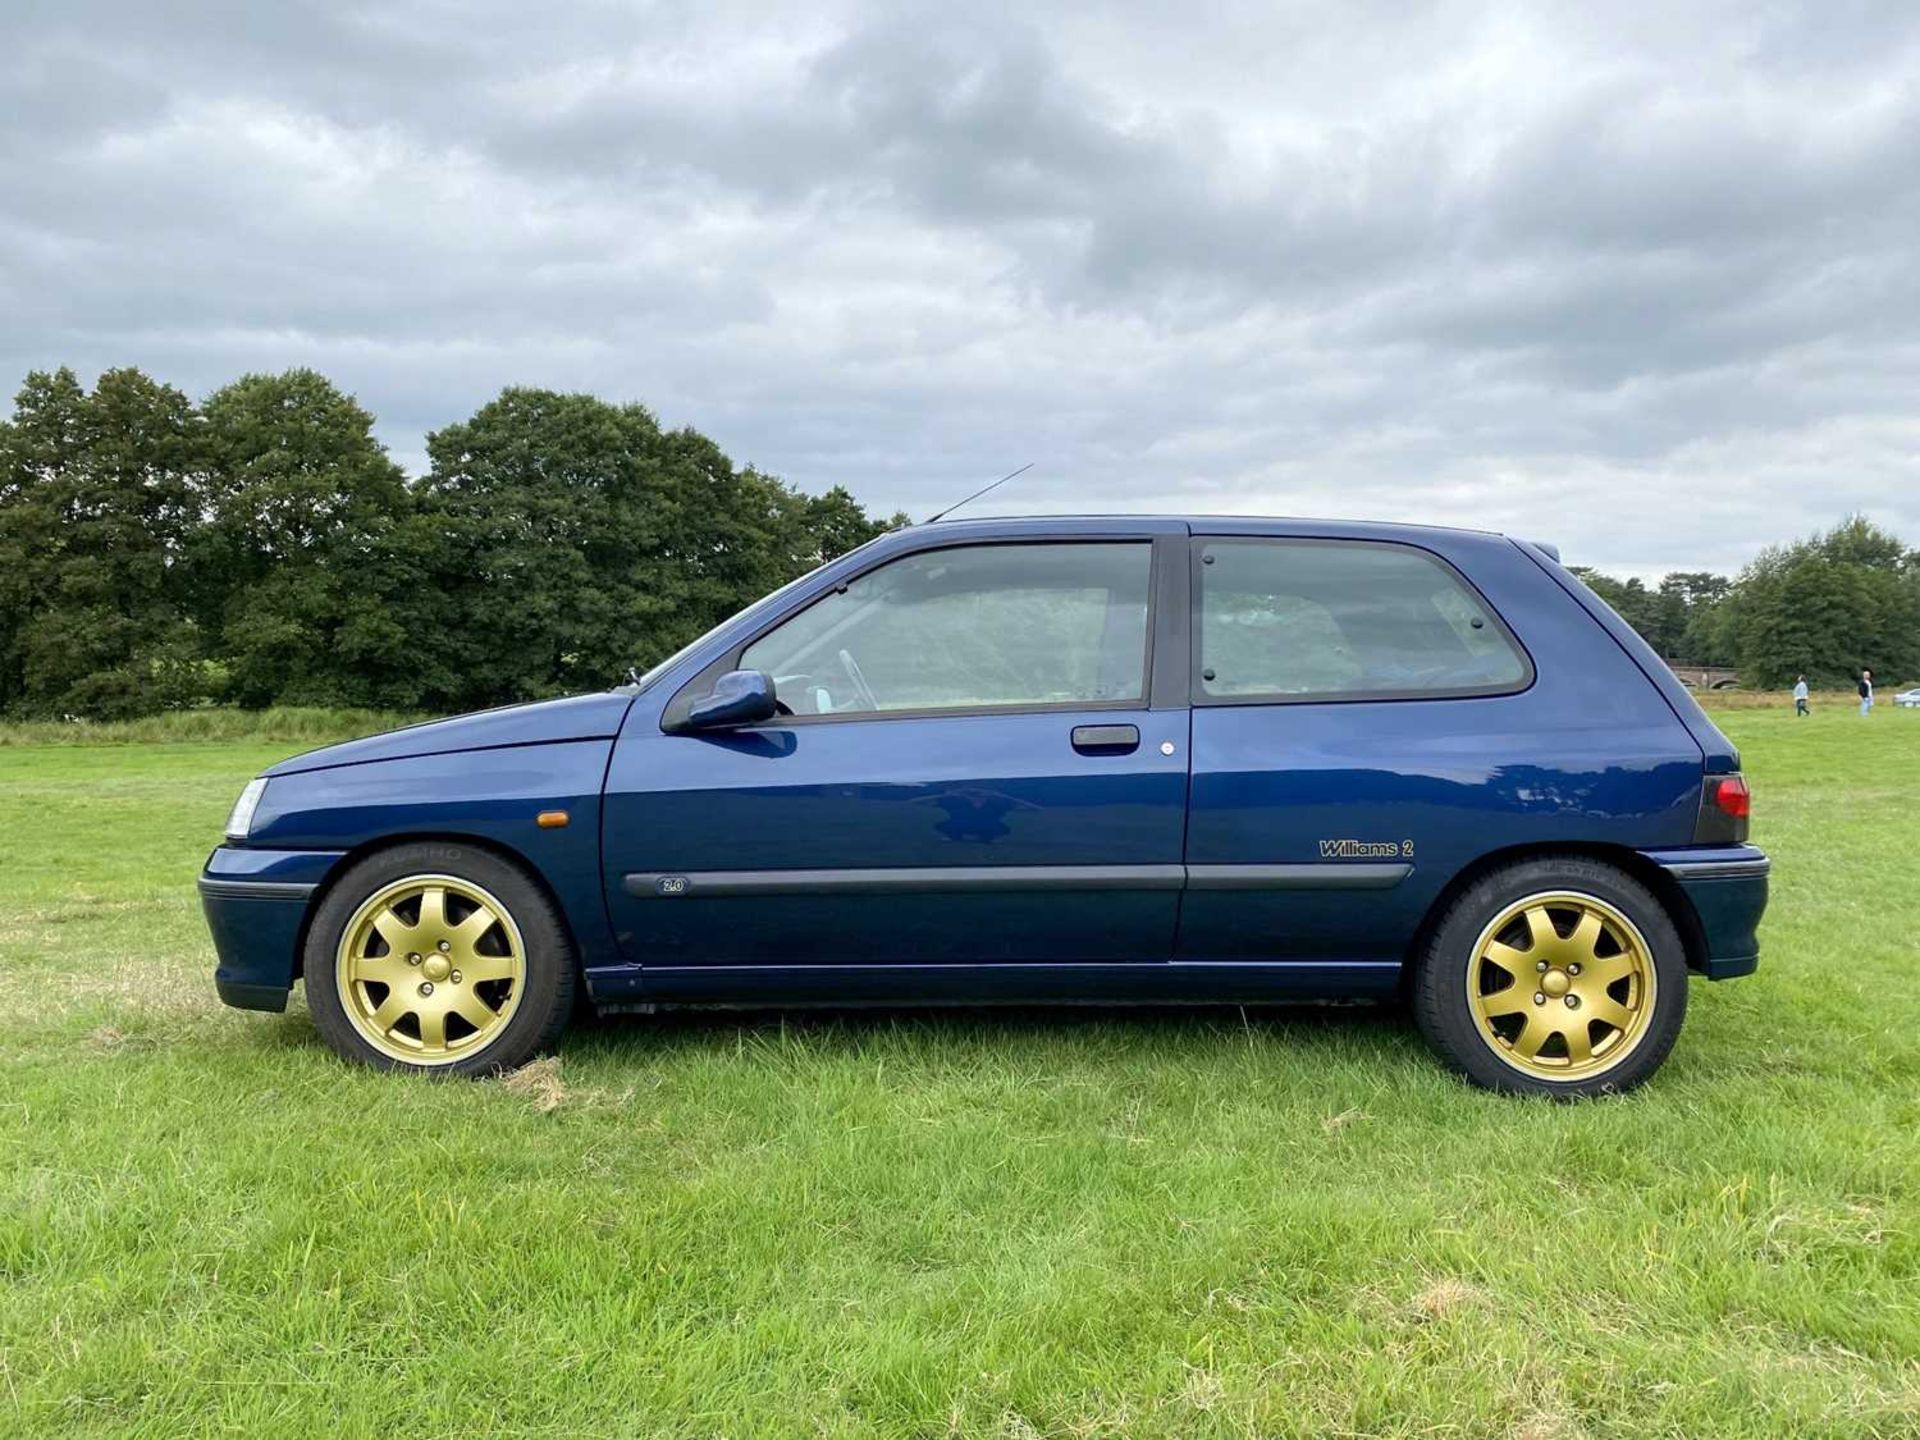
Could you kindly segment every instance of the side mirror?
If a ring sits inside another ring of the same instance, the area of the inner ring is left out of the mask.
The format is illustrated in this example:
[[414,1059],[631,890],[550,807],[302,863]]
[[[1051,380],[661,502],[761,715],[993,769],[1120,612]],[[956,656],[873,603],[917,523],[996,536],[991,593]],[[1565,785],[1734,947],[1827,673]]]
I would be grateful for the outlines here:
[[740,670],[726,673],[717,680],[711,693],[693,703],[687,714],[686,727],[693,730],[720,729],[759,722],[772,718],[778,713],[774,682],[766,671]]

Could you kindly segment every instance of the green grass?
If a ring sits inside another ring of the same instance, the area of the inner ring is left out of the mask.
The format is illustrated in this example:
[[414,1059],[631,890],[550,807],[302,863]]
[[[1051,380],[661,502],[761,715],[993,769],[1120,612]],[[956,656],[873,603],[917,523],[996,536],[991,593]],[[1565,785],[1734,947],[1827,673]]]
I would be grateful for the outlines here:
[[282,743],[5,748],[0,757],[0,1435],[1008,1436],[1888,1436],[1920,1433],[1920,715],[1831,712],[1797,722],[1783,709],[1724,712],[1758,789],[1757,837],[1778,859],[1761,974],[1695,990],[1686,1033],[1661,1076],[1625,1100],[1565,1107],[1489,1098],[1448,1079],[1392,1013],[1049,1013],[637,1020],[578,1029],[553,1064],[503,1083],[435,1083],[347,1068],[322,1049],[304,1012],[256,1017],[219,1008],[191,880],[237,789]]

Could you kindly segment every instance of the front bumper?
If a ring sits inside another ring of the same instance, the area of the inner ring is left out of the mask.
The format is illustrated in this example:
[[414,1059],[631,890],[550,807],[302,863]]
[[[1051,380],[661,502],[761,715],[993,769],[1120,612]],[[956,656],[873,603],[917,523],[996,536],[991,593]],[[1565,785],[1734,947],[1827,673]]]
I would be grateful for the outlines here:
[[1763,851],[1749,845],[1695,847],[1643,853],[1666,872],[1691,908],[1700,970],[1712,981],[1752,974],[1758,966],[1759,946],[1756,931],[1768,903],[1770,861]]
[[271,851],[222,846],[211,853],[197,886],[219,960],[214,977],[218,997],[230,1007],[282,1012],[299,969],[299,953],[311,897],[339,857],[341,852]]

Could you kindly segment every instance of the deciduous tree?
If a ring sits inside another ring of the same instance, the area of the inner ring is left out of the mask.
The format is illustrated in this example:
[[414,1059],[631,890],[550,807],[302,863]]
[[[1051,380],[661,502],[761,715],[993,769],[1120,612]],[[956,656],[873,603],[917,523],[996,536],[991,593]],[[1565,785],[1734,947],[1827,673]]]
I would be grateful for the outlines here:
[[1782,686],[1802,672],[1817,684],[1846,684],[1863,666],[1872,668],[1884,682],[1920,677],[1920,564],[1897,538],[1857,515],[1833,530],[1800,542],[1767,550],[1746,568],[1725,604],[1728,636],[1747,684]]
[[439,576],[437,587],[449,607],[439,638],[452,658],[453,683],[434,703],[485,704],[605,685],[666,655],[746,603],[879,529],[841,490],[811,499],[753,468],[737,469],[716,443],[691,429],[663,431],[646,408],[542,390],[509,388],[468,420],[429,436],[430,472],[420,488],[421,508],[413,524],[422,565]]
[[275,703],[413,706],[424,692],[406,616],[416,587],[437,582],[413,570],[395,537],[414,505],[403,476],[372,433],[372,416],[325,378],[308,369],[276,375],[250,375],[213,393],[204,404],[203,514],[190,546],[197,618],[226,673],[225,695],[247,707]]
[[6,616],[0,620],[0,694],[13,709],[41,715],[130,716],[191,701],[206,689],[182,562],[187,536],[196,521],[194,494],[200,440],[198,418],[187,396],[132,369],[108,370],[89,393],[70,370],[31,373],[16,398],[13,419],[0,441],[0,593]]

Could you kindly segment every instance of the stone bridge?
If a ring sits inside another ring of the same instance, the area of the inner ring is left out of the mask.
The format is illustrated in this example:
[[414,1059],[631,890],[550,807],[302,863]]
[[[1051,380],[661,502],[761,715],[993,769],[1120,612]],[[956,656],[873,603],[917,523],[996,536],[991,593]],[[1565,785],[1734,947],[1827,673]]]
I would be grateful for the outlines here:
[[1668,661],[1671,671],[1685,684],[1695,689],[1716,689],[1737,687],[1739,683],[1738,672],[1731,668],[1687,665]]

